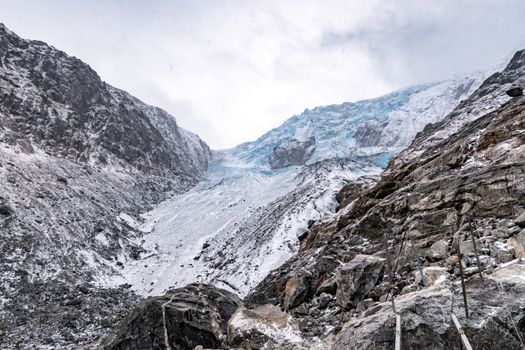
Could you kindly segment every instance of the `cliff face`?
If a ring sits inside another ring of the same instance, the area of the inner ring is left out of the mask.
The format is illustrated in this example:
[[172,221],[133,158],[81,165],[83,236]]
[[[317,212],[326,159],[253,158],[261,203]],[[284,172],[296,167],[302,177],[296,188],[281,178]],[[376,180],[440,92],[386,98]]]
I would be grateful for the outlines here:
[[0,25],[0,90],[2,102],[0,106],[0,134],[11,146],[18,145],[27,149],[31,145],[38,147],[48,154],[85,163],[135,168],[144,172],[160,174],[178,173],[194,177],[206,169],[211,153],[206,144],[196,137],[178,127],[174,119],[162,110],[148,106],[124,92],[113,88],[102,81],[94,70],[79,60],[40,42],[22,39]]
[[[302,321],[304,331],[320,337],[335,326],[337,332],[346,321],[351,321],[337,339],[334,349],[383,349],[392,344],[394,333],[384,329],[393,314],[387,301],[391,287],[410,317],[420,317],[403,333],[413,349],[424,343],[437,344],[432,349],[443,349],[458,341],[447,311],[453,310],[459,315],[463,314],[458,280],[460,260],[470,277],[467,283],[471,301],[479,309],[468,323],[475,348],[490,349],[489,335],[501,332],[500,345],[506,349],[516,348],[524,332],[525,312],[514,310],[516,303],[498,299],[498,288],[506,288],[518,304],[523,302],[519,262],[514,273],[506,271],[507,267],[497,267],[523,255],[524,234],[522,220],[525,210],[525,97],[509,98],[505,93],[511,86],[524,84],[524,51],[516,54],[505,70],[490,77],[476,91],[441,122],[430,126],[417,136],[412,145],[392,160],[378,183],[356,195],[359,190],[344,189],[356,198],[333,219],[314,225],[303,242],[299,254],[274,271],[251,292],[244,302],[252,306],[268,303],[278,303]],[[485,291],[492,291],[495,299],[491,301],[486,299],[477,272],[478,266],[488,277],[494,270],[501,275],[509,274],[502,287],[498,287],[499,279],[485,279]],[[434,302],[446,304],[447,312],[435,319],[423,307]],[[386,258],[384,271],[376,270],[363,256],[371,258],[381,257]],[[475,258],[472,241],[477,244],[480,265]],[[429,298],[418,307],[414,301],[418,298]],[[487,310],[492,307],[498,308],[498,312],[490,316]],[[440,275],[445,284],[433,285]],[[389,268],[393,270],[393,285],[388,276]],[[464,255],[458,259],[457,245]],[[450,301],[456,294],[456,303],[450,306]],[[490,323],[480,323],[486,316]],[[357,259],[365,261],[355,267]],[[444,329],[436,326],[445,322]]]

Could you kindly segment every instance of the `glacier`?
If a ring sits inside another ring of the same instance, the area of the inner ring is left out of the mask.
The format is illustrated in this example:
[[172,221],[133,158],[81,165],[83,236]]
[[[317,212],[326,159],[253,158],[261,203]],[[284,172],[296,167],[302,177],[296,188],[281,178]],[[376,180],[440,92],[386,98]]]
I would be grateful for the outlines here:
[[[227,150],[214,151],[214,158],[200,183],[188,192],[172,197],[137,219],[144,234],[137,242],[145,251],[139,259],[125,261],[119,275],[111,280],[110,284],[129,283],[135,291],[143,295],[157,295],[172,287],[180,287],[192,282],[208,282],[244,295],[272,270],[278,267],[298,251],[300,237],[312,223],[337,214],[336,193],[346,184],[358,181],[369,182],[385,168],[391,158],[405,148],[426,125],[440,121],[463,99],[469,96],[481,83],[486,74],[477,73],[470,76],[406,88],[378,98],[356,102],[308,109],[257,139]],[[284,150],[284,156],[300,153],[300,149],[287,153],[308,140],[315,140],[313,146],[291,161],[289,166],[273,169],[269,161],[277,149]]]

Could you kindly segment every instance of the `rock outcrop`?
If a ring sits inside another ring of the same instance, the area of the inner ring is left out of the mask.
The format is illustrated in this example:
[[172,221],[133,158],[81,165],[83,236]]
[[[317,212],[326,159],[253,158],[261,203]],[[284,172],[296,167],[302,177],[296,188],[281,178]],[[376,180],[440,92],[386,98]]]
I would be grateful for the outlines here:
[[304,141],[300,141],[295,139],[291,140],[285,140],[275,147],[270,157],[269,162],[271,169],[278,169],[295,165],[304,165],[310,158],[315,150],[315,138],[313,136]]
[[302,340],[297,322],[288,314],[281,311],[279,307],[269,304],[250,310],[243,308],[239,308],[231,318],[228,325],[228,338],[230,347],[238,347],[244,349],[296,349],[300,347]]
[[352,260],[339,268],[336,275],[337,291],[336,297],[338,305],[344,308],[350,307],[355,308],[370,292],[376,285],[380,283],[384,275],[385,259],[378,257],[358,254]]
[[[453,311],[463,322],[464,331],[474,349],[520,349],[523,345],[520,340],[525,332],[525,315],[523,309],[525,286],[523,278],[525,271],[525,266],[522,262],[498,269],[482,284],[479,278],[471,279],[467,285],[468,291],[468,306],[472,316],[465,320],[459,282],[446,286],[442,285],[403,295],[396,299],[396,311],[401,314],[402,328],[402,348],[410,350],[425,349],[438,350],[455,348],[460,344],[459,333],[453,325],[450,314]],[[391,349],[395,339],[395,318],[390,303],[383,303],[367,310],[354,320],[347,323],[331,347],[332,350],[348,350],[352,349],[371,350]]]
[[162,350],[168,349],[185,350],[191,350],[200,345],[205,348],[219,348],[227,343],[228,322],[237,309],[242,305],[241,300],[232,293],[205,284],[192,284],[182,288],[170,291],[163,296],[150,298],[141,303],[131,314],[127,316],[113,334],[102,342],[101,348],[109,350],[137,350],[141,349]]
[[41,42],[22,39],[0,24],[0,94],[2,102],[0,106],[0,133],[10,146],[18,146],[28,152],[35,145],[49,154],[81,162],[104,165],[131,166],[142,171],[159,174],[180,173],[195,177],[205,168],[211,156],[209,148],[199,139],[180,129],[173,118],[160,109],[148,106],[123,91],[113,88],[101,80],[97,73],[83,62]]

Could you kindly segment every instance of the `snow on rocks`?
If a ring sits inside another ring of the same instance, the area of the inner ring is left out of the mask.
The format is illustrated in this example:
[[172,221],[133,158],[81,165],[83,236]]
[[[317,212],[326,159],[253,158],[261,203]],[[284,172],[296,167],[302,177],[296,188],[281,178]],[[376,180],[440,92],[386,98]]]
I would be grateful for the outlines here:
[[250,310],[244,308],[240,308],[233,314],[228,323],[228,339],[231,346],[246,349],[301,349],[300,344],[303,342],[297,321],[293,319],[291,315],[284,313],[278,306],[267,304]]

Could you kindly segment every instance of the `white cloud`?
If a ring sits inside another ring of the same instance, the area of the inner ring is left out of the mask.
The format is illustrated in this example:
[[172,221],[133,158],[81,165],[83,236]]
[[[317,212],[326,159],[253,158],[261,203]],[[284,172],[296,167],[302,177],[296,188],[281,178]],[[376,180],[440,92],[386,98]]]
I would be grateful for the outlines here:
[[0,20],[21,36],[43,40],[86,61],[108,82],[133,94],[151,104],[158,105],[175,115],[180,125],[198,133],[214,148],[228,147],[254,139],[294,114],[315,106],[369,98],[409,84],[437,79],[491,63],[525,44],[521,18],[525,10],[523,1],[383,1],[173,1],[32,1],[0,0]]

